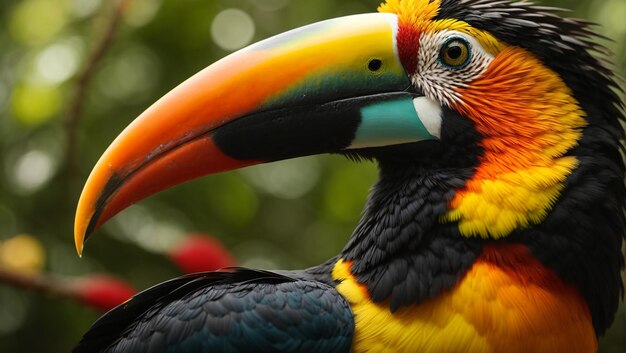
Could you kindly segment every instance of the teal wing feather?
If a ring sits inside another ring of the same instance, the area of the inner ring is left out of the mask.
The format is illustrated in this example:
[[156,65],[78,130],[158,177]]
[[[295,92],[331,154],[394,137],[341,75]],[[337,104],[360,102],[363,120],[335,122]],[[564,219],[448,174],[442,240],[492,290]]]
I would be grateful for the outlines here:
[[133,299],[107,313],[92,326],[75,349],[74,353],[91,352],[182,352],[223,352],[227,353],[254,352],[303,352],[346,353],[350,351],[354,327],[352,313],[347,302],[332,286],[310,278],[293,276],[283,273],[236,268],[229,271],[209,272],[190,275],[165,282],[136,295]]

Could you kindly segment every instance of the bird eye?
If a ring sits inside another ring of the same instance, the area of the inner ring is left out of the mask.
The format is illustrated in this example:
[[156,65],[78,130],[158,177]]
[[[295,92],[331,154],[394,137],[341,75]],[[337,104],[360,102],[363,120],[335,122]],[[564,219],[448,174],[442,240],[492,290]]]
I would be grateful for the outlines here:
[[471,56],[469,43],[463,38],[455,37],[447,40],[441,47],[439,55],[439,59],[443,65],[452,68],[460,68],[464,67],[469,63]]

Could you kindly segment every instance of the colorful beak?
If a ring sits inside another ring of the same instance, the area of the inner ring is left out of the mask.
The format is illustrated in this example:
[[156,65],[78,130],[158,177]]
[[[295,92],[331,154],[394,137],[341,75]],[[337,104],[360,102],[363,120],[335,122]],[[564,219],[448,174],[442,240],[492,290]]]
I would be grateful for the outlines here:
[[100,159],[88,179],[79,201],[75,222],[75,244],[80,255],[86,237],[121,210],[140,200],[169,187],[197,177],[266,162],[308,155],[342,151],[347,149],[391,145],[438,138],[428,123],[424,124],[416,111],[421,96],[413,91],[409,78],[399,60],[396,47],[397,16],[389,14],[364,14],[326,21],[293,30],[245,48],[213,64],[178,86],[150,107],[120,134]]

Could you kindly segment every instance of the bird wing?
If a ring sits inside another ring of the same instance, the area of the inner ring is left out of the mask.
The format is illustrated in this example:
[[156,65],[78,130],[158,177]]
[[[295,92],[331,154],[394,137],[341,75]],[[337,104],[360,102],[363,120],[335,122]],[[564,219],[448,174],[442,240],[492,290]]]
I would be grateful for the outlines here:
[[82,338],[73,353],[91,352],[307,352],[347,353],[350,349],[354,328],[352,312],[346,300],[330,285],[310,279],[297,278],[272,272],[239,268],[234,268],[227,271],[209,272],[189,275],[168,281],[146,290],[101,317]]

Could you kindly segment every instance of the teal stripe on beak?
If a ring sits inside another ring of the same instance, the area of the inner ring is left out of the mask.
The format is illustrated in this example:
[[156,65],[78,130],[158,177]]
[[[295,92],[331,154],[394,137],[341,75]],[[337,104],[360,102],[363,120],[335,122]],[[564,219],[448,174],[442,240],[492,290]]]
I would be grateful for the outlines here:
[[433,135],[426,127],[422,121],[414,103],[414,96],[406,96],[378,102],[361,108],[361,122],[355,134],[355,138],[349,148],[352,149],[369,147],[393,145],[428,140],[438,140],[439,138]]

